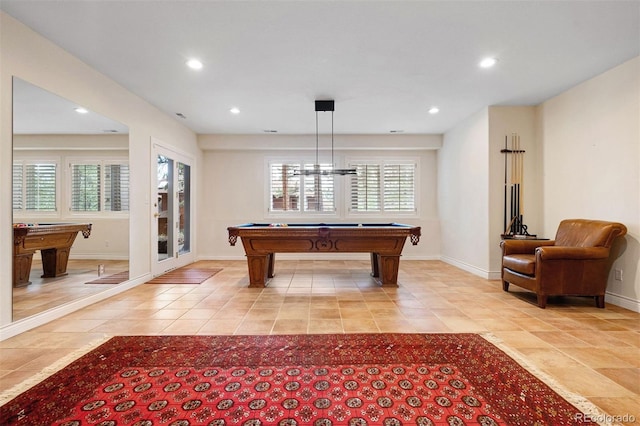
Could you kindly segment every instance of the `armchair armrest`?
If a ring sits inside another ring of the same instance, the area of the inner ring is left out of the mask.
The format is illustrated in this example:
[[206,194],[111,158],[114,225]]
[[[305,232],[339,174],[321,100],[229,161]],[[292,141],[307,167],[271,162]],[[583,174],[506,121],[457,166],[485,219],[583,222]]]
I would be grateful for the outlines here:
[[555,240],[525,240],[510,239],[506,240],[502,240],[500,244],[502,248],[503,252],[503,256],[513,254],[535,254],[536,248],[543,246],[551,246],[555,244]]
[[535,251],[536,255],[536,259],[543,260],[595,260],[608,258],[609,254],[609,248],[603,247],[581,247],[559,246],[554,246],[552,247],[538,247]]

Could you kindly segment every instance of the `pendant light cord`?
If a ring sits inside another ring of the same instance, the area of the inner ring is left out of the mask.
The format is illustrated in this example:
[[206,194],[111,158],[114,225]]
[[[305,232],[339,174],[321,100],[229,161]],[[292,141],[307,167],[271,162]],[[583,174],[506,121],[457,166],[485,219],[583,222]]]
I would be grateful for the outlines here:
[[334,158],[334,111],[331,111],[331,167],[332,171],[335,165]]

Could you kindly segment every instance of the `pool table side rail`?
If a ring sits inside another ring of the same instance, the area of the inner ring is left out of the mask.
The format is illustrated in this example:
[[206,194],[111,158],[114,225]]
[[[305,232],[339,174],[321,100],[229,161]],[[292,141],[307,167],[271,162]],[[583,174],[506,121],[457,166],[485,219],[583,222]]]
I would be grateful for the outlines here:
[[230,246],[235,246],[238,237],[257,238],[281,238],[282,234],[289,238],[301,238],[318,236],[326,238],[329,238],[331,234],[342,237],[363,237],[363,228],[366,228],[366,238],[393,237],[404,235],[410,237],[411,245],[417,245],[421,235],[421,227],[394,223],[376,224],[319,224],[315,225],[309,224],[290,224],[286,226],[273,226],[270,224],[261,224],[250,223],[228,227],[229,240]]

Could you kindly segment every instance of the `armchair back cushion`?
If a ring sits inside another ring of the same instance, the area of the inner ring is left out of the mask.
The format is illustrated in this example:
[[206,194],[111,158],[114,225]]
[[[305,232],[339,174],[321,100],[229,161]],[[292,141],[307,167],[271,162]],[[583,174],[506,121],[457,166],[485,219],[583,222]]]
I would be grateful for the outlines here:
[[[619,223],[590,220],[571,219],[573,220],[563,220],[559,225],[555,239],[555,246],[580,247],[605,247],[610,248],[615,238],[626,233],[626,227]],[[623,227],[625,231],[621,234]]]

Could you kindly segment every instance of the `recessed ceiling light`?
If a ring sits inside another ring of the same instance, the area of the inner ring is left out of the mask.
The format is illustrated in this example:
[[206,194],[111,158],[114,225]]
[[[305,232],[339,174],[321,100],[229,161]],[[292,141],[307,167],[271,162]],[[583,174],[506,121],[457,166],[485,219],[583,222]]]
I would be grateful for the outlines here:
[[231,113],[234,114],[239,114],[240,112],[240,110],[236,107],[232,107],[230,110]]
[[203,64],[200,60],[196,59],[191,59],[186,62],[186,64],[187,66],[193,69],[194,69],[198,70],[203,68]]
[[487,57],[489,58],[484,58],[479,64],[480,67],[484,68],[488,68],[492,67],[497,63],[497,59],[492,57]]
[[82,107],[79,107],[75,108],[75,110],[77,113],[83,114],[87,114],[89,111],[86,109]]
[[432,107],[427,111],[431,114],[436,114],[440,111],[439,108],[434,106],[435,107]]
[[181,118],[184,119],[186,119],[186,117],[183,113],[177,112],[176,115]]
[[404,131],[405,130],[393,129],[395,130],[390,130],[390,133],[403,133]]

